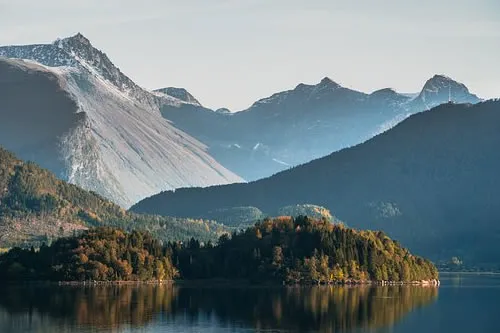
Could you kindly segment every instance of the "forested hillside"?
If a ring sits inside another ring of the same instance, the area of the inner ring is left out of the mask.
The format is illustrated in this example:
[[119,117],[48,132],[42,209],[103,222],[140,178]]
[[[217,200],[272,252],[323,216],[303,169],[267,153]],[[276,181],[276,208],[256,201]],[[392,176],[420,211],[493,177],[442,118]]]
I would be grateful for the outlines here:
[[497,245],[500,235],[500,123],[500,101],[489,101],[474,105],[449,103],[411,117],[390,130],[366,142],[256,182],[204,188],[191,188],[162,193],[144,200],[133,207],[133,211],[178,216],[203,216],[207,212],[226,207],[252,206],[272,215],[283,206],[312,203],[328,208],[341,220],[351,227],[363,229],[382,230],[392,238],[400,241],[416,253],[437,260],[447,260],[457,256],[466,264],[500,269],[500,249]]
[[438,273],[433,264],[425,259],[411,255],[409,251],[390,239],[382,232],[360,231],[347,228],[342,225],[334,225],[325,219],[316,219],[300,216],[296,218],[284,217],[267,219],[244,231],[231,237],[222,236],[217,247],[201,246],[195,242],[190,242],[186,248],[178,250],[173,248],[173,262],[176,262],[183,278],[191,279],[216,278],[239,279],[249,279],[259,282],[272,281],[292,283],[326,283],[348,281],[416,281],[438,279]]
[[0,257],[0,279],[11,280],[25,279],[30,280],[80,281],[96,280],[101,281],[135,281],[168,280],[178,277],[179,272],[182,279],[212,279],[217,278],[252,281],[258,283],[282,283],[303,284],[381,281],[409,282],[425,280],[430,281],[439,278],[435,266],[427,260],[412,255],[404,248],[381,232],[359,231],[332,224],[325,220],[316,220],[305,217],[283,217],[271,220],[267,219],[246,230],[231,237],[223,235],[215,246],[210,242],[205,244],[193,238],[188,242],[171,242],[163,244],[148,233],[134,231],[130,233],[107,227],[87,230],[80,235],[57,240],[50,247],[42,246],[39,250],[15,248]]
[[97,194],[59,180],[50,172],[30,162],[24,162],[18,159],[11,153],[0,147],[0,248],[16,245],[39,245],[43,242],[47,243],[58,237],[71,235],[73,232],[95,226],[116,226],[127,229],[149,230],[163,240],[182,240],[194,237],[204,240],[210,239],[215,240],[225,230],[219,225],[208,221],[140,215],[128,212]]
[[26,249],[14,248],[0,258],[0,279],[15,280],[83,281],[87,280],[106,281],[132,280],[142,281],[153,280],[170,280],[177,276],[177,271],[171,262],[171,258],[166,254],[160,241],[154,238],[148,233],[134,231],[130,233],[126,233],[120,230],[106,227],[84,231],[80,236],[57,239],[50,247],[43,245],[38,251]]

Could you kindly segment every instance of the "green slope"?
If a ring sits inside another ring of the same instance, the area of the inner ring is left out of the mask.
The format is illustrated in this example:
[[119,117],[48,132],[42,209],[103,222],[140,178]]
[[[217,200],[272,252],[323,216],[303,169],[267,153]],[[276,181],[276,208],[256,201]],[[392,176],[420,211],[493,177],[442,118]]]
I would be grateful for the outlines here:
[[58,237],[71,235],[76,231],[85,229],[92,226],[115,226],[127,229],[147,230],[163,240],[183,240],[194,237],[204,240],[217,239],[224,231],[222,226],[209,221],[163,217],[130,213],[115,204],[93,192],[86,191],[76,186],[60,180],[51,173],[31,162],[24,162],[8,151],[0,147],[0,248],[18,245],[38,245]]

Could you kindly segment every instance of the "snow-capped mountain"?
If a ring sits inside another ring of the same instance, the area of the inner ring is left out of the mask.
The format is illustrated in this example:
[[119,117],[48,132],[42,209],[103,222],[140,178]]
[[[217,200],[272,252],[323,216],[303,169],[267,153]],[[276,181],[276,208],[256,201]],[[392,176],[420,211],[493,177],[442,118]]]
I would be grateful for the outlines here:
[[203,108],[173,107],[167,104],[161,107],[162,115],[172,121],[175,125],[208,145],[213,156],[224,165],[249,180],[253,180],[269,176],[280,171],[362,142],[392,127],[414,113],[426,110],[449,100],[459,103],[476,103],[480,101],[478,97],[470,93],[464,85],[444,76],[434,76],[424,86],[419,94],[411,95],[399,93],[389,88],[381,89],[369,94],[343,87],[330,78],[326,77],[316,84],[299,84],[293,89],[277,93],[256,102],[248,109],[232,113],[214,111]]
[[32,160],[56,173],[60,177],[86,189],[95,191],[125,207],[145,197],[166,189],[237,182],[243,180],[222,166],[207,153],[207,147],[189,135],[176,128],[160,114],[159,107],[163,105],[180,106],[187,103],[170,95],[159,95],[141,88],[115,67],[106,55],[93,47],[86,38],[79,34],[47,45],[9,46],[0,48],[0,57],[16,58],[29,60],[16,60],[0,59],[0,143],[23,158]]
[[93,75],[103,79],[130,97],[153,109],[165,104],[170,105],[195,104],[192,102],[185,102],[182,99],[170,94],[160,94],[148,91],[144,89],[135,83],[113,64],[106,54],[94,47],[89,40],[80,33],[74,36],[62,39],[58,39],[51,44],[21,45],[8,46],[0,47],[0,57],[32,60],[49,67],[61,67],[66,66],[84,69]]

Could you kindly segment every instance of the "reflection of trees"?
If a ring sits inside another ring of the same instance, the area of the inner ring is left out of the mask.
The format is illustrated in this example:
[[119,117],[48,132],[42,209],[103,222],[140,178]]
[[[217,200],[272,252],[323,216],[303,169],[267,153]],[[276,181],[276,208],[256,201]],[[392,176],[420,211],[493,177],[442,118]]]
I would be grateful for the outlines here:
[[334,287],[299,287],[280,289],[184,289],[179,290],[178,307],[192,314],[192,319],[196,320],[200,311],[208,314],[213,311],[221,321],[227,322],[242,321],[249,326],[262,329],[307,330],[312,330],[324,332],[342,332],[357,328],[377,328],[392,324],[414,309],[428,304],[437,297],[438,289],[433,287],[407,286],[367,287]]
[[0,306],[13,315],[18,314],[25,315],[29,310],[29,314],[43,316],[47,315],[54,321],[83,326],[117,328],[124,324],[135,326],[142,326],[151,321],[154,314],[160,312],[170,312],[176,289],[166,286],[144,285],[125,285],[119,286],[67,287],[43,287],[11,288],[1,291]]
[[[24,317],[35,315],[47,317],[59,323],[74,324],[84,327],[95,327],[118,328],[124,325],[143,326],[160,317],[174,321],[187,319],[196,323],[201,316],[215,316],[220,321],[230,325],[237,322],[246,327],[265,329],[302,330],[314,330],[324,332],[343,332],[358,328],[376,328],[390,325],[415,308],[427,305],[435,299],[438,292],[436,288],[413,286],[363,287],[331,287],[253,288],[184,288],[167,286],[142,285],[138,286],[127,285],[123,286],[48,288],[11,288],[1,291],[0,307],[12,315],[18,314]],[[154,316],[162,312],[163,316]]]

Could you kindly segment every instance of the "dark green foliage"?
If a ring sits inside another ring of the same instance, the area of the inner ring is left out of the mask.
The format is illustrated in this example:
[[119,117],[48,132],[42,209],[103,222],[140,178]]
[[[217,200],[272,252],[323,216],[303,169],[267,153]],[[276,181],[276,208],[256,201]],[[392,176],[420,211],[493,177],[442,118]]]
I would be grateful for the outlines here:
[[223,234],[215,247],[209,242],[205,244],[193,238],[186,243],[170,242],[164,246],[149,233],[134,231],[130,233],[108,227],[102,227],[85,231],[79,236],[58,239],[50,246],[42,246],[39,250],[14,248],[0,257],[0,279],[9,280],[117,281],[122,280],[142,281],[171,279],[177,276],[178,268],[183,279],[210,279],[217,278],[251,280],[258,283],[268,282],[309,283],[335,283],[391,280],[404,282],[437,279],[438,274],[434,265],[427,260],[414,256],[380,232],[360,231],[346,228],[342,225],[334,225],[325,220],[315,220],[305,217],[291,218],[281,217],[273,220],[267,219],[244,231],[231,237]]
[[135,231],[126,234],[120,230],[107,227],[103,227],[82,232],[81,236],[57,239],[50,247],[43,246],[36,252],[34,248],[28,249],[15,248],[0,257],[0,279],[19,281],[24,280],[86,281],[90,280],[103,281],[128,281],[171,280],[177,276],[177,271],[173,265],[162,244],[148,233]]
[[434,265],[426,260],[412,255],[397,243],[391,240],[383,232],[358,231],[339,225],[334,225],[326,220],[316,220],[305,217],[292,218],[283,217],[274,219],[268,219],[232,237],[223,236],[216,247],[200,247],[198,243],[192,241],[184,248],[179,249],[172,245],[173,262],[177,263],[183,278],[192,279],[217,278],[238,279],[249,279],[259,282],[272,281],[276,282],[285,281],[291,283],[325,283],[350,281],[385,280],[406,282],[411,281],[437,279],[438,274]]
[[0,147],[0,247],[39,245],[51,238],[71,235],[75,231],[97,226],[111,226],[118,227],[128,230],[147,230],[163,240],[182,240],[195,237],[201,240],[215,240],[226,230],[220,225],[210,221],[141,215],[128,212],[106,199],[93,192],[84,190],[76,186],[59,180],[51,173],[30,162],[25,163],[17,159],[14,155]]

